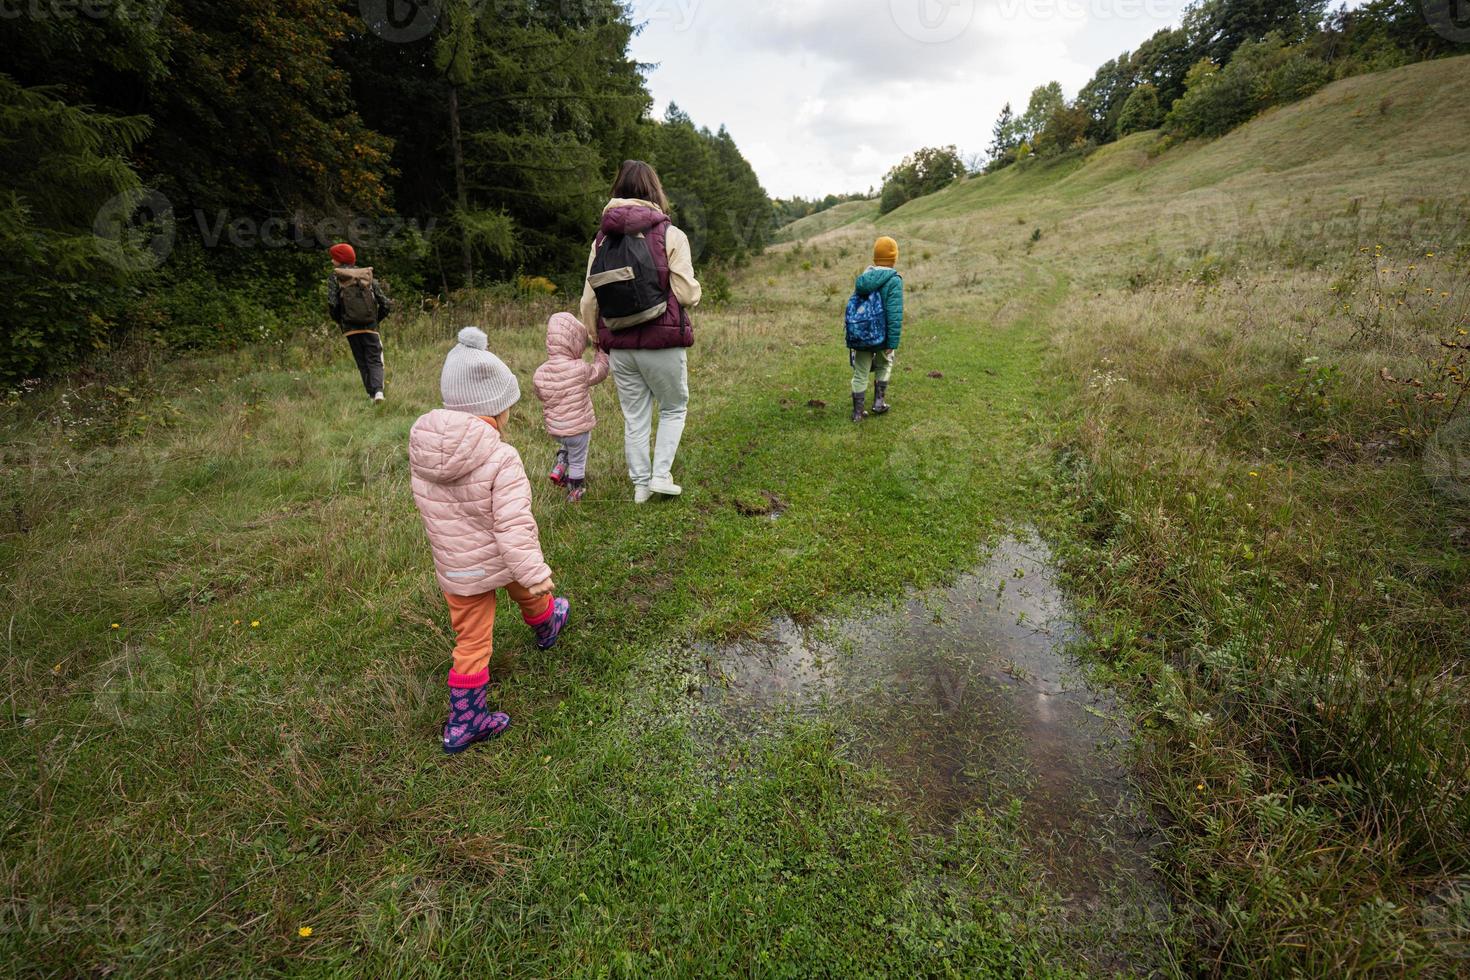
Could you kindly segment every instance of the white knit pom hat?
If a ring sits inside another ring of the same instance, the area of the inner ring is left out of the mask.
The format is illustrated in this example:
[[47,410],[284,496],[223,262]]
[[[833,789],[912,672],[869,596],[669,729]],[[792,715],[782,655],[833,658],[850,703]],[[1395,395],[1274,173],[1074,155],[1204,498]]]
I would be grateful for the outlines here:
[[477,327],[468,327],[459,332],[457,345],[448,354],[441,376],[441,391],[445,409],[481,416],[496,417],[517,403],[521,397],[518,379],[499,357],[489,352],[487,335]]

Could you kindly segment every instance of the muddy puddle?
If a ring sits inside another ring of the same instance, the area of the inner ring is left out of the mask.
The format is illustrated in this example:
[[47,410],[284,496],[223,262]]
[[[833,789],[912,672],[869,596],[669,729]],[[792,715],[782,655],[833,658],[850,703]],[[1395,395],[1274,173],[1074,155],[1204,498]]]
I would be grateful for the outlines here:
[[974,810],[1003,811],[1018,801],[1029,847],[1064,895],[1092,899],[1118,878],[1145,875],[1148,841],[1128,783],[1123,752],[1130,734],[1112,700],[1086,683],[1065,651],[1076,635],[1045,545],[1032,537],[1002,540],[984,565],[947,588],[916,595],[898,607],[811,627],[778,620],[762,638],[703,650],[708,671],[703,700],[721,727],[720,738],[747,738],[778,727],[793,715],[831,719],[850,740],[854,755],[881,768],[898,799],[926,829],[942,832]]

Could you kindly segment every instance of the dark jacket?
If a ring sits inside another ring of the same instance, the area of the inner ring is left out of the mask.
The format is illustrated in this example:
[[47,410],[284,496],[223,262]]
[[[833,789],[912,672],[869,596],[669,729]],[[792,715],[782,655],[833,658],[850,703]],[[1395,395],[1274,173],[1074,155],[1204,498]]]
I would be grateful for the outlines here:
[[378,310],[377,323],[369,325],[344,325],[340,291],[340,284],[335,272],[328,279],[328,304],[329,314],[336,324],[345,330],[366,330],[371,329],[391,315],[393,308],[375,275],[372,280],[372,287]]

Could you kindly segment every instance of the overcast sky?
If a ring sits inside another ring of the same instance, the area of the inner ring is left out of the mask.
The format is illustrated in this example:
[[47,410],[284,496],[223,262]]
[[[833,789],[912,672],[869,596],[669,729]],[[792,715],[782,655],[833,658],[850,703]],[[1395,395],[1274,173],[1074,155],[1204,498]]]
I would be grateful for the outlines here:
[[671,100],[712,130],[726,124],[770,194],[781,197],[867,190],[908,153],[922,146],[955,144],[966,154],[983,151],[995,119],[1005,101],[1022,111],[1032,88],[1057,79],[1070,99],[1104,61],[1138,45],[1160,27],[1178,25],[1186,0],[630,0],[634,21],[647,25],[631,46],[635,59],[656,64],[647,77],[660,117]]

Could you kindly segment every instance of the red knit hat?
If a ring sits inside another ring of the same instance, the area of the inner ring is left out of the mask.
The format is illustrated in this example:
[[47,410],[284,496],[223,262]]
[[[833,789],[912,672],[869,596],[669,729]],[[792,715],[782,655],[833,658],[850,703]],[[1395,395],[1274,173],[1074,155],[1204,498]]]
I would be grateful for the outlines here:
[[339,243],[330,248],[329,253],[332,259],[337,262],[346,265],[352,265],[356,263],[356,254],[354,249],[350,244],[344,243]]

